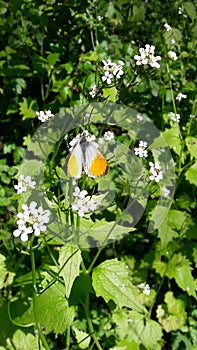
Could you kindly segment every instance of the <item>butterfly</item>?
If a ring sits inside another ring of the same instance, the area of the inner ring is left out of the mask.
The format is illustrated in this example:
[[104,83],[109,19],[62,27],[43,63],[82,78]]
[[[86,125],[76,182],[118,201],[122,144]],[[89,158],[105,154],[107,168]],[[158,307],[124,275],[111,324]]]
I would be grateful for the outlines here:
[[76,178],[80,178],[82,174],[82,170],[84,170],[86,174],[90,177],[95,178],[106,175],[108,170],[108,162],[98,149],[98,145],[94,142],[88,140],[87,137],[88,133],[89,132],[85,131],[80,134],[73,140],[69,143],[73,146],[67,160],[66,165],[66,171],[67,175]]

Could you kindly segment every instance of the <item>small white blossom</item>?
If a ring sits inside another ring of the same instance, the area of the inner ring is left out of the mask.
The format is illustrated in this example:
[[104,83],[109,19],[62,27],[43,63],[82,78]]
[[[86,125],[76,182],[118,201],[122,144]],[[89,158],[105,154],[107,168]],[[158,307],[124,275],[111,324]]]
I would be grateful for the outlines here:
[[111,59],[107,59],[107,62],[106,60],[102,60],[103,65],[104,75],[102,76],[102,80],[107,82],[107,84],[111,84],[112,80],[115,78],[120,79],[121,77],[124,73],[123,69],[124,63],[123,61],[119,60],[117,64],[111,61]]
[[114,139],[114,133],[110,131],[107,131],[105,132],[103,138],[104,136],[105,140],[109,141],[113,139]]
[[187,97],[187,95],[183,94],[181,92],[176,96],[176,100],[181,101],[182,98],[186,99]]
[[191,114],[190,117],[192,119],[196,118],[195,117],[195,115]]
[[136,118],[138,123],[142,121],[143,120],[143,116],[138,113],[137,114]]
[[155,46],[147,44],[146,43],[145,48],[140,48],[139,51],[141,56],[137,55],[134,56],[134,59],[137,60],[136,64],[139,65],[145,65],[149,64],[151,67],[160,68],[160,64],[157,61],[161,60],[161,57],[159,56],[154,56],[155,48]]
[[19,212],[17,215],[18,219],[17,221],[18,229],[14,230],[13,234],[15,238],[16,237],[20,237],[21,241],[25,242],[26,241],[28,240],[28,235],[33,232],[35,236],[39,236],[41,232],[45,232],[47,228],[45,224],[49,222],[49,217],[50,213],[49,210],[44,210],[41,206],[37,208],[38,204],[34,201],[32,201],[28,207],[26,204],[22,204],[22,206],[23,212]]
[[96,204],[93,199],[88,199],[90,200],[86,203],[87,205],[88,212],[89,211],[95,211],[96,209]]
[[45,122],[46,121],[50,118],[54,116],[50,110],[44,110],[46,111],[42,111],[36,112],[36,114],[38,117],[38,118],[41,122]]
[[16,185],[14,185],[14,187],[17,192],[17,194],[22,194],[20,193],[26,192],[27,188],[26,187],[22,182],[18,182],[18,184]]
[[176,54],[177,53],[173,51],[169,51],[168,53],[168,57],[174,60],[177,60],[178,58]]
[[72,205],[72,210],[77,211],[78,215],[82,218],[85,214],[96,210],[96,205],[95,201],[88,196],[87,197],[88,193],[86,190],[80,191],[80,189],[79,187],[75,187],[75,190],[73,194],[77,199]]
[[168,197],[170,193],[170,190],[168,189],[164,186],[163,188],[162,186],[162,192],[164,196],[164,197]]
[[98,88],[95,84],[92,88],[92,89],[89,93],[89,94],[93,99],[98,91]]
[[148,153],[146,149],[148,145],[147,142],[143,141],[140,141],[139,143],[139,147],[137,148],[136,146],[134,149],[135,155],[137,155],[142,158],[143,157],[147,157],[148,155]]
[[176,42],[175,39],[171,39],[171,43],[173,46]]
[[150,170],[149,170],[152,175],[149,176],[149,179],[152,181],[158,182],[163,179],[163,171],[161,170],[161,166],[159,161],[155,161],[155,163],[151,162],[149,162]]
[[143,283],[142,283],[137,286],[141,289],[143,289],[143,293],[147,295],[151,294],[150,293],[150,288],[149,284],[146,284],[146,285]]
[[98,15],[97,17],[98,21],[100,21],[104,18],[102,16]]
[[88,193],[86,190],[80,191],[80,189],[77,185],[74,190],[76,191],[73,192],[73,196],[75,197],[79,197],[81,199],[85,198],[85,197]]
[[184,12],[183,8],[181,7],[179,7],[178,12],[179,15],[183,15],[183,17],[187,18],[187,16]]
[[172,31],[172,30],[171,26],[167,23],[165,23],[164,26],[167,31],[167,32]]
[[17,192],[17,194],[20,194],[27,191],[28,188],[33,189],[35,188],[36,182],[37,181],[32,181],[31,176],[29,176],[29,175],[25,177],[22,173],[19,177],[22,180],[20,181],[19,181],[17,185],[14,185],[14,187]]
[[171,120],[179,123],[180,121],[180,114],[176,114],[172,112],[171,111],[168,115]]

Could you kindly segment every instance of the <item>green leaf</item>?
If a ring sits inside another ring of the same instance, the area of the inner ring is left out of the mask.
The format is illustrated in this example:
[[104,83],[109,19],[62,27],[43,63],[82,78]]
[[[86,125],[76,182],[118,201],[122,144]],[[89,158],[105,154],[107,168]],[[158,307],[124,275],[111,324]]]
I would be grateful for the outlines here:
[[97,297],[102,296],[107,303],[111,299],[121,308],[122,306],[126,306],[130,308],[139,312],[146,312],[143,306],[140,302],[138,298],[138,290],[130,281],[128,276],[128,272],[124,263],[115,259],[111,259],[113,260],[108,260],[104,262],[95,268],[92,276],[93,282],[93,287],[96,292]]
[[[12,339],[8,339],[7,342],[8,347],[5,348],[8,349],[24,349],[33,350],[37,349],[38,343],[38,341],[34,334],[29,333],[25,333],[21,330],[19,329],[14,332]],[[39,347],[40,350],[44,350],[46,348],[44,348],[41,343]]]
[[81,264],[82,259],[80,250],[75,247],[65,245],[65,246],[61,247],[59,255],[59,262],[61,271],[59,275],[63,277],[65,283],[66,293],[66,297],[68,298],[70,294],[73,283],[75,279],[79,274],[80,262]]
[[6,265],[6,259],[4,255],[0,254],[0,289],[9,285],[12,284],[15,273],[9,271]]
[[188,295],[192,295],[195,298],[197,298],[195,290],[195,281],[191,273],[192,268],[190,266],[190,261],[183,256],[179,252],[178,254],[174,254],[172,258],[169,260],[167,269],[166,274],[170,279],[175,278],[176,283],[177,283],[180,288],[188,293]]
[[133,13],[132,20],[136,22],[143,21],[145,20],[145,9],[144,4],[142,4],[139,6],[133,5]]
[[197,163],[195,163],[186,171],[185,176],[186,178],[190,183],[195,185],[196,187],[197,185]]
[[158,238],[160,238],[161,242],[161,247],[163,248],[167,246],[167,244],[175,238],[178,237],[178,233],[170,227],[169,226],[167,218],[161,225],[158,230]]
[[105,219],[101,219],[100,221],[94,222],[91,220],[83,219],[83,217],[80,221],[80,233],[83,233],[80,237],[80,244],[86,246],[87,246],[87,241],[86,243],[87,236],[91,236],[94,239],[101,242],[102,243],[111,240],[115,240],[119,238],[132,230],[132,228],[119,225],[115,222],[106,222]]
[[103,97],[109,101],[110,102],[116,102],[118,93],[118,91],[115,86],[114,87],[106,88],[103,89]]
[[[40,324],[45,330],[46,334],[47,334],[53,331],[56,334],[63,334],[67,328],[71,326],[75,315],[74,312],[74,307],[69,307],[68,302],[65,297],[65,288],[61,283],[56,283],[47,289],[40,295],[36,297],[35,304],[37,319]],[[18,321],[22,324],[32,323],[33,317],[33,306],[31,301],[31,305],[28,310],[18,317]],[[17,308],[17,309],[19,313],[19,308]]]
[[50,53],[47,57],[46,59],[48,63],[49,63],[51,67],[55,66],[55,65],[59,58],[60,54],[58,53]]
[[167,129],[163,132],[162,131],[162,135],[166,142],[168,146],[172,149],[173,149],[176,154],[180,155],[181,148],[180,133],[179,127],[174,126],[173,128]]
[[98,55],[96,51],[91,51],[89,52],[88,52],[82,55],[82,59],[81,60],[82,62],[89,61],[97,61],[98,59]]
[[186,138],[185,141],[187,147],[191,156],[191,158],[197,158],[197,138],[190,136]]
[[85,333],[86,332],[81,331],[74,327],[71,328],[74,330],[76,339],[77,339],[78,344],[78,348],[81,349],[88,349],[89,347],[90,342],[90,338],[89,334]]
[[197,16],[196,13],[196,9],[193,3],[191,2],[185,2],[184,4],[184,8],[187,14],[193,22],[195,20]]
[[195,290],[196,286],[195,281],[191,273],[191,268],[188,266],[180,266],[182,267],[177,267],[174,271],[174,277],[176,282],[180,288],[188,293],[188,295],[190,295],[197,299],[197,296]]
[[150,319],[146,318],[139,314],[134,311],[129,312],[128,327],[128,337],[127,335],[128,340],[133,341],[134,341],[139,344],[142,344],[149,349],[151,346],[155,346],[162,338],[162,331],[161,327],[157,322]]
[[183,301],[174,297],[172,292],[170,291],[165,294],[165,299],[166,304],[162,305],[158,305],[156,312],[157,317],[161,325],[162,325],[166,332],[171,332],[172,330],[176,330],[183,326],[186,320],[187,314],[185,311],[185,305]]
[[37,116],[36,115],[35,111],[38,110],[37,102],[36,101],[29,98],[27,98],[23,97],[23,102],[20,102],[19,105],[20,114],[23,115],[22,121],[23,120],[25,120],[29,118],[33,119]]

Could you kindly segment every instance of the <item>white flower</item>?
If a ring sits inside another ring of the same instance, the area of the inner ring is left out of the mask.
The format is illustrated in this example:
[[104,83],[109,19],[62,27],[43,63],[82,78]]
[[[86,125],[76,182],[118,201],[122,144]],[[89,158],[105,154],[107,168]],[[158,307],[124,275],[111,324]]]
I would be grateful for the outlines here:
[[187,95],[183,94],[181,92],[177,95],[176,100],[181,101],[182,98],[186,99],[187,97]]
[[95,201],[88,196],[87,197],[88,193],[86,190],[80,191],[80,189],[79,187],[75,187],[75,190],[73,194],[75,198],[76,197],[77,197],[77,201],[76,202],[72,204],[72,209],[76,211],[80,217],[82,217],[87,213],[91,211],[95,211],[96,209],[96,205]]
[[78,215],[81,217],[83,217],[88,208],[87,207],[84,201],[84,200],[79,198],[76,204],[72,204],[72,209],[78,212]]
[[46,121],[50,118],[54,116],[50,110],[44,110],[46,111],[42,111],[36,112],[36,114],[38,117],[38,118],[41,122],[45,122]]
[[18,219],[17,221],[18,229],[14,230],[13,235],[16,237],[20,237],[22,241],[27,241],[28,239],[28,235],[33,232],[35,236],[39,236],[41,232],[45,232],[47,228],[45,224],[49,222],[49,217],[50,213],[49,210],[44,210],[41,206],[37,208],[38,204],[34,201],[32,201],[28,207],[26,204],[22,204],[22,206],[23,212],[19,212],[17,215]]
[[96,204],[93,199],[90,199],[87,203],[87,207],[88,211],[95,211],[96,209]]
[[139,142],[139,147],[137,148],[136,146],[134,149],[135,155],[139,155],[139,157],[147,157],[148,155],[148,153],[146,149],[148,144],[146,143],[148,142],[142,141]]
[[107,84],[111,84],[112,79],[116,78],[118,79],[122,78],[121,77],[124,73],[123,69],[124,63],[123,61],[119,60],[117,64],[111,61],[111,59],[107,59],[107,62],[106,60],[102,60],[104,67],[103,65],[104,75],[102,76],[102,80],[107,82]]
[[143,116],[138,113],[137,114],[136,118],[138,123],[142,121],[143,120]]
[[37,181],[32,181],[31,176],[28,175],[26,178],[22,173],[19,177],[22,180],[20,181],[19,181],[17,185],[14,185],[14,187],[17,192],[17,194],[20,194],[27,191],[28,188],[33,189],[35,188],[36,182]]
[[113,74],[108,71],[105,71],[104,74],[104,76],[102,76],[102,80],[107,82],[107,84],[111,84],[112,79],[114,78]]
[[176,114],[172,112],[171,111],[168,115],[170,119],[174,121],[179,123],[180,121],[180,114]]
[[196,118],[195,117],[195,115],[191,114],[190,117],[192,119]]
[[104,18],[102,16],[98,15],[97,17],[98,21],[100,21]]
[[173,46],[176,42],[175,39],[171,39],[171,43]]
[[161,170],[161,166],[159,161],[155,161],[155,163],[151,162],[149,162],[150,169],[150,173],[153,175],[149,176],[149,179],[152,181],[158,182],[163,179],[163,171]]
[[182,16],[186,18],[187,16],[184,12],[182,7],[179,7],[178,14],[180,15],[184,15]]
[[165,23],[164,26],[167,31],[167,32],[172,31],[172,30],[171,26],[167,23]]
[[17,229],[13,231],[14,238],[15,237],[19,237],[20,235],[21,241],[26,242],[24,241],[28,241],[28,234],[33,232],[33,231],[32,227],[27,227],[24,225],[22,226],[21,226]]
[[174,60],[177,60],[178,58],[176,54],[177,53],[173,51],[169,51],[168,53],[168,57]]
[[84,199],[85,197],[88,193],[86,190],[80,191],[80,188],[76,186],[74,190],[76,191],[73,192],[73,196],[75,197],[79,197],[80,199]]
[[98,91],[98,89],[96,85],[95,84],[92,88],[92,89],[89,93],[89,94],[93,99],[95,96]]
[[146,284],[146,285],[143,283],[142,283],[137,286],[141,289],[143,289],[143,293],[147,295],[151,294],[150,293],[150,288],[149,284]]
[[163,188],[162,186],[162,190],[164,197],[168,197],[170,193],[170,190],[168,189],[164,186]]
[[114,140],[114,133],[110,131],[107,131],[105,132],[103,137],[108,141],[112,140],[113,138]]
[[160,68],[160,64],[157,61],[161,60],[161,57],[159,56],[154,57],[155,46],[147,44],[146,43],[145,48],[140,48],[139,51],[141,56],[137,55],[134,56],[134,59],[137,60],[136,64],[139,65],[145,65],[149,64],[151,67]]
[[22,182],[18,182],[18,184],[16,185],[14,185],[14,187],[17,192],[17,194],[22,194],[20,193],[26,192],[27,189],[26,186],[24,186]]

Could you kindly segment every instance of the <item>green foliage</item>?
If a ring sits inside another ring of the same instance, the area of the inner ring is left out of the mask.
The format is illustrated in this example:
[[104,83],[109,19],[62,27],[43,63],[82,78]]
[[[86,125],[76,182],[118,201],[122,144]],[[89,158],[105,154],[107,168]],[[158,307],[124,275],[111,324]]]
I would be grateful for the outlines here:
[[[186,349],[197,350],[196,274],[197,258],[196,213],[197,177],[196,56],[197,25],[196,4],[192,1],[175,2],[114,0],[106,1],[79,0],[59,2],[55,0],[35,1],[25,0],[4,2],[0,0],[0,26],[2,37],[0,56],[1,85],[0,90],[0,115],[2,132],[0,147],[0,350],[23,349],[35,350],[39,349],[140,350]],[[74,186],[66,171],[70,141],[86,128],[100,141],[99,149],[107,158],[109,167],[107,176],[99,178],[90,178],[84,173]],[[23,211],[24,206],[37,200],[44,211],[50,206],[50,220],[45,231],[36,237],[31,233],[27,242],[23,242],[12,234],[19,224],[17,213]],[[98,204],[97,210],[88,212],[81,218],[73,207],[75,186],[79,186],[81,190],[87,190],[89,198]],[[160,56],[160,69],[147,64],[137,65],[135,57],[146,44],[155,45],[155,56]],[[150,181],[149,162],[160,161],[165,174],[161,182]],[[36,189],[28,188],[22,193],[16,193],[13,186],[22,181],[20,175],[31,176],[36,183]],[[148,157],[131,156],[141,140],[145,141],[144,134],[148,143]],[[57,117],[55,127],[50,120],[41,124],[36,112],[49,110]],[[113,76],[114,66],[124,62],[122,76]],[[113,63],[108,72],[110,80],[106,81],[105,61],[110,58]],[[161,133],[152,137],[148,121]],[[114,132],[114,139],[106,140],[103,136],[106,131]],[[180,116],[179,123],[170,116],[170,112]],[[170,50],[176,54],[177,60],[170,56]],[[172,27],[168,30],[164,26],[166,22]],[[90,94],[95,85],[95,96]],[[179,93],[187,95],[179,99]]]

